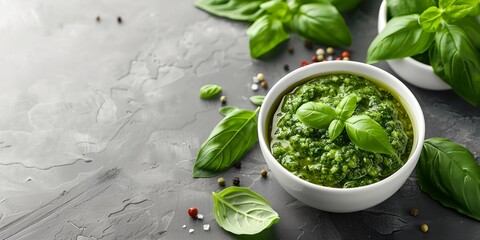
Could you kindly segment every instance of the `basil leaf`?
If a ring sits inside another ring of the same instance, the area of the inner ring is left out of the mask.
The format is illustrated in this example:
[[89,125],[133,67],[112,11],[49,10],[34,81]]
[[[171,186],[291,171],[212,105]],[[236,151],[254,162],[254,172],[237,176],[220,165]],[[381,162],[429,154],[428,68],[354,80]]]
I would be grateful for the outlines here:
[[365,115],[356,115],[346,120],[345,124],[347,133],[351,141],[359,148],[363,150],[378,153],[382,153],[391,155],[396,156],[396,153],[388,139],[388,137],[385,131],[379,123],[369,117]]
[[340,103],[337,106],[335,110],[336,114],[338,115],[340,119],[344,121],[348,119],[348,118],[352,116],[356,108],[357,103],[357,99],[355,95],[349,95],[342,99]]
[[437,4],[435,0],[412,0],[408,1],[402,0],[387,0],[386,2],[388,11],[391,16],[394,17],[413,14],[420,14],[428,8],[432,6],[436,6]]
[[284,21],[288,21],[290,16],[290,9],[288,5],[285,1],[279,0],[272,0],[267,2],[260,5],[260,8],[266,11],[267,13],[278,17]]
[[398,59],[416,55],[424,52],[430,48],[434,40],[435,34],[423,31],[418,22],[419,15],[415,14],[392,18],[387,24],[385,28],[373,41],[368,48],[367,57],[367,62],[371,64],[382,60],[393,59]]
[[289,35],[284,29],[282,21],[270,15],[265,15],[255,21],[247,30],[247,34],[250,38],[249,42],[250,50],[250,55],[255,58],[258,58],[272,50],[281,43],[289,39]]
[[473,105],[480,105],[480,54],[462,28],[456,25],[446,24],[443,30],[436,33],[436,37],[434,46],[430,51],[430,63],[436,75],[450,85],[457,94]]
[[450,23],[460,19],[468,15],[478,4],[478,0],[439,0],[439,6],[443,11],[444,12],[443,17],[446,21]]
[[455,25],[462,28],[469,38],[472,43],[474,44],[477,49],[480,49],[480,24],[475,17],[466,17],[456,22]]
[[231,167],[236,162],[241,159],[246,152],[255,144],[258,138],[257,129],[257,120],[256,116],[258,109],[256,111],[252,111],[241,109],[237,109],[226,116],[213,130],[209,137],[201,146],[198,153],[193,170],[193,177],[210,177],[215,176]]
[[330,124],[328,129],[330,141],[334,141],[342,132],[345,127],[345,123],[343,121],[336,119],[330,123]]
[[352,10],[357,7],[361,0],[329,0],[330,3],[336,7],[338,11],[343,11]]
[[205,99],[207,99],[215,97],[217,94],[221,92],[222,88],[219,86],[215,84],[209,84],[202,86],[200,89],[200,98]]
[[314,102],[307,102],[299,107],[296,112],[297,118],[303,123],[309,127],[317,128],[319,129],[323,129],[327,128],[332,121],[336,119],[337,115],[334,109],[328,105],[322,103]]
[[234,111],[235,110],[239,109],[238,108],[234,106],[226,106],[222,107],[218,109],[219,113],[225,116]]
[[254,104],[258,106],[261,106],[264,100],[265,96],[252,96],[251,98],[250,96],[250,101]]
[[260,7],[261,4],[269,0],[195,0],[195,6],[205,11],[218,16],[223,17],[234,20],[243,21],[248,21],[252,22],[259,18],[265,12]]
[[435,32],[441,27],[442,21],[442,13],[439,8],[435,7],[437,6],[432,6],[426,10],[420,15],[419,22],[423,30],[427,32]]
[[311,3],[300,5],[297,3],[293,3],[292,6],[296,6],[293,10],[293,15],[290,24],[291,29],[300,36],[320,44],[336,46],[347,46],[351,45],[352,38],[349,29],[342,16],[334,6],[326,0],[323,1],[317,0],[317,3]]
[[421,189],[431,197],[447,207],[452,208],[475,219],[480,220],[480,167],[470,151],[464,147],[444,138],[432,138],[426,140],[418,163],[416,173]]
[[279,217],[277,212],[271,208],[270,203],[261,196],[247,188],[239,187],[229,187],[218,193],[213,192],[212,195],[214,200],[213,211],[216,222],[225,230],[234,234],[240,235],[243,234],[251,235],[256,234],[271,226],[279,221]]

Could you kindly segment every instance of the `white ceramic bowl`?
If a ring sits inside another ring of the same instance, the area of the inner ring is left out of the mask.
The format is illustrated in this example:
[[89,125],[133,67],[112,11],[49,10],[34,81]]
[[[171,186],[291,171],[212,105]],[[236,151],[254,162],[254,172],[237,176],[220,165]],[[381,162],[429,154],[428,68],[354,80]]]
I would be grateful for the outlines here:
[[[404,84],[392,75],[382,69],[364,63],[349,61],[331,61],[312,64],[296,69],[285,76],[272,87],[265,98],[260,109],[258,127],[259,143],[264,157],[275,178],[288,193],[305,204],[318,209],[333,212],[352,212],[362,210],[378,204],[390,197],[402,186],[415,167],[423,146],[425,130],[425,124],[422,109],[414,96]],[[270,129],[268,125],[286,90],[298,85],[303,80],[311,76],[331,73],[350,73],[354,75],[362,76],[377,82],[396,93],[409,115],[413,125],[414,139],[412,149],[407,162],[400,169],[390,176],[376,183],[356,188],[335,188],[322,186],[308,182],[296,176],[283,167],[271,154],[268,140],[270,133]]]
[[[388,65],[403,79],[413,85],[422,88],[430,90],[447,90],[452,88],[447,84],[435,74],[431,66],[417,61],[410,57],[396,60],[387,60]],[[385,27],[387,22],[387,5],[385,0],[383,0],[380,7],[379,11],[378,20],[378,30],[379,34]]]

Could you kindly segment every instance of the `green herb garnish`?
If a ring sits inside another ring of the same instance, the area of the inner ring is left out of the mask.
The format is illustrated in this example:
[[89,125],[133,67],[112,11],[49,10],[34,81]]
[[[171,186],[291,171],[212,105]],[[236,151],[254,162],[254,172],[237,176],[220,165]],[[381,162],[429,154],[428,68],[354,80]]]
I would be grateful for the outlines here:
[[229,187],[218,193],[213,192],[212,194],[214,199],[213,212],[217,223],[226,231],[239,235],[245,234],[250,235],[256,234],[271,226],[279,221],[278,214],[271,208],[270,203],[261,196],[247,188],[239,187]]
[[421,189],[425,192],[432,198],[438,201],[444,206],[455,209],[459,212],[467,215],[480,221],[480,167],[471,152],[466,148],[456,143],[444,138],[430,138],[425,141],[423,148],[417,167],[416,173]]
[[215,84],[209,84],[202,86],[200,89],[200,98],[205,99],[209,99],[214,97],[223,90],[222,89],[220,86],[219,86]]
[[256,95],[258,96],[253,96],[249,98],[252,103],[258,106],[261,106],[265,98],[265,96]]
[[257,120],[256,115],[259,109],[258,107],[257,110],[253,111],[238,109],[232,111],[220,122],[216,126],[206,141],[200,147],[193,169],[193,177],[213,177],[228,169],[236,162],[241,159],[246,152],[256,143],[258,138],[257,129]]
[[382,153],[394,156],[397,155],[391,144],[385,131],[381,125],[367,115],[357,115],[353,116],[356,106],[356,99],[355,95],[349,95],[342,99],[335,109],[326,104],[317,102],[308,102],[300,106],[295,114],[301,122],[310,127],[322,129],[328,128],[329,137],[331,141],[335,140],[345,128],[350,140],[360,149],[377,153]]
[[225,116],[234,111],[235,110],[239,109],[238,108],[234,106],[223,106],[225,107],[221,107],[218,109],[219,113]]

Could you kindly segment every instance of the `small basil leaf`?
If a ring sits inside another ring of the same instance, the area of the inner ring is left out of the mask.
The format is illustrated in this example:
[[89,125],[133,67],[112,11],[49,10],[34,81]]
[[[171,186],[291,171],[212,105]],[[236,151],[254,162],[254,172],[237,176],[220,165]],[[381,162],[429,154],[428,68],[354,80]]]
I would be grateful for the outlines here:
[[334,141],[342,132],[345,127],[345,123],[337,119],[334,119],[330,124],[328,129],[330,141]]
[[313,41],[319,44],[322,44],[336,46],[347,46],[351,45],[352,38],[349,29],[342,16],[332,4],[325,0],[323,1],[317,1],[317,3],[310,3],[298,6],[298,8],[294,9],[294,13],[289,25],[295,33],[302,37]]
[[201,146],[198,153],[193,170],[193,177],[210,177],[215,176],[231,167],[236,162],[241,159],[246,152],[256,143],[258,138],[257,129],[257,120],[256,116],[258,109],[256,111],[252,111],[241,109],[237,109],[227,115],[213,130],[209,137]]
[[219,226],[225,230],[234,234],[241,235],[245,234],[250,235],[256,234],[271,226],[279,221],[279,217],[277,212],[271,208],[270,203],[261,196],[247,188],[231,186],[218,193],[213,192],[212,194],[214,201],[213,208],[213,212],[215,219]]
[[428,194],[432,198],[438,201],[443,205],[447,207],[452,208],[475,219],[480,220],[480,167],[471,152],[464,147],[444,138],[432,138],[426,140],[416,169],[416,173],[421,190]]
[[397,17],[390,20],[383,31],[375,38],[368,48],[367,57],[367,62],[371,64],[382,60],[393,59],[398,59],[416,55],[424,52],[430,48],[434,40],[435,34],[423,31],[418,22],[419,15],[415,14]]
[[345,122],[346,128],[347,133],[351,141],[359,148],[363,150],[370,151],[376,153],[382,153],[391,155],[396,157],[396,153],[388,139],[388,137],[385,131],[379,123],[369,117],[365,115],[357,115],[350,118]]
[[264,15],[264,10],[260,8],[261,4],[269,0],[195,0],[195,6],[205,11],[218,16],[223,17],[234,20],[243,21],[247,21],[252,22],[259,18],[263,13]]
[[307,102],[299,107],[296,112],[296,115],[301,122],[310,127],[321,129],[326,129],[329,125],[337,116],[334,109],[328,105],[322,103],[314,102]]
[[225,116],[234,111],[235,110],[239,109],[238,108],[234,106],[226,106],[222,107],[218,109],[219,113]]
[[437,7],[433,6],[423,12],[420,16],[419,21],[421,26],[424,31],[429,32],[435,32],[441,27],[442,21],[442,12]]
[[357,103],[357,99],[355,95],[350,95],[345,97],[341,100],[341,101],[337,106],[335,110],[336,114],[338,115],[340,119],[344,121],[353,115],[354,112],[356,108]]
[[261,106],[264,100],[265,96],[252,96],[251,98],[250,96],[250,101],[254,104],[258,106]]
[[329,0],[330,3],[336,7],[338,11],[343,11],[352,10],[357,7],[361,0]]
[[464,30],[457,25],[445,24],[444,30],[436,33],[436,38],[434,46],[430,51],[430,63],[436,75],[449,84],[456,93],[473,105],[480,105],[480,52],[472,43]]
[[265,15],[255,21],[247,30],[247,34],[250,38],[249,42],[250,50],[250,55],[255,58],[258,58],[272,50],[281,43],[289,39],[289,35],[284,29],[282,21],[275,17],[270,15]]
[[468,15],[478,4],[478,0],[439,0],[439,6],[444,12],[443,16],[446,21],[450,23],[460,19]]
[[221,92],[222,88],[219,86],[215,84],[209,84],[202,86],[200,89],[200,98],[205,99],[207,99],[215,97],[217,94]]
[[428,8],[432,6],[436,6],[437,5],[435,0],[412,0],[408,1],[402,0],[386,0],[388,11],[392,17],[394,17],[413,14],[420,14]]

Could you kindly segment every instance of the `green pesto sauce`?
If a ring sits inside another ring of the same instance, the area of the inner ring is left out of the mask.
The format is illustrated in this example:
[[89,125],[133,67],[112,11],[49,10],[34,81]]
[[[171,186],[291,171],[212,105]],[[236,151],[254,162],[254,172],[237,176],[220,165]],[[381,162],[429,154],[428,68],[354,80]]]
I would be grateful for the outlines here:
[[[272,120],[271,140],[270,145],[272,154],[284,167],[297,176],[312,183],[330,187],[347,188],[371,184],[389,176],[401,167],[408,158],[411,150],[413,138],[412,125],[407,113],[400,103],[389,91],[362,77],[349,74],[332,74],[324,76],[318,76],[299,86],[284,96]],[[365,114],[378,122],[385,130],[391,144],[402,161],[399,161],[393,156],[365,151],[358,148],[350,140],[345,130],[334,141],[330,141],[327,129],[315,129],[307,126],[298,120],[295,114],[298,108],[303,104],[310,101],[321,102],[335,108],[344,97],[355,93],[357,100],[357,107],[353,115]]]

